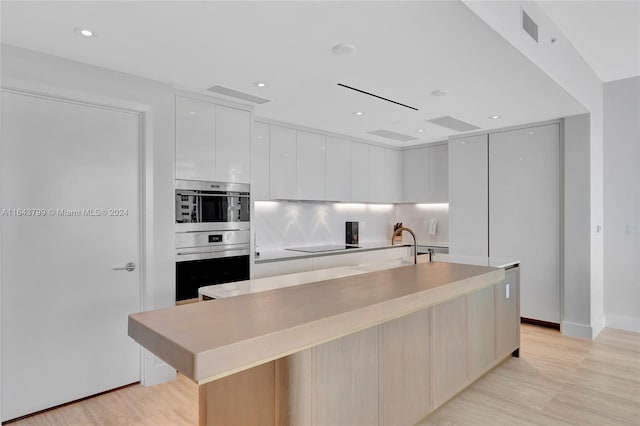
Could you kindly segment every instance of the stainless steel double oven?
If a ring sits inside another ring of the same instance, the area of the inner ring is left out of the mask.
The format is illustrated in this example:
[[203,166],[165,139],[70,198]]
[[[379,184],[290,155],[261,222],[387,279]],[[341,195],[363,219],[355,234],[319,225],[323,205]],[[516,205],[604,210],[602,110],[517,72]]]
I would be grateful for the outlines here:
[[210,182],[185,180],[176,180],[175,199],[176,235],[176,300],[180,302],[198,297],[198,287],[249,279],[250,221],[250,186],[246,184]]

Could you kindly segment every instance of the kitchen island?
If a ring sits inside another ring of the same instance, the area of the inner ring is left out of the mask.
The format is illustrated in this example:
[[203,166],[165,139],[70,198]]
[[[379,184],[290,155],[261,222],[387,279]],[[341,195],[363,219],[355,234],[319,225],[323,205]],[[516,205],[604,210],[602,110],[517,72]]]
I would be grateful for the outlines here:
[[129,319],[129,336],[200,385],[200,424],[410,424],[425,416],[519,348],[517,284],[505,292],[505,269],[440,262],[410,265],[294,286],[131,315]]

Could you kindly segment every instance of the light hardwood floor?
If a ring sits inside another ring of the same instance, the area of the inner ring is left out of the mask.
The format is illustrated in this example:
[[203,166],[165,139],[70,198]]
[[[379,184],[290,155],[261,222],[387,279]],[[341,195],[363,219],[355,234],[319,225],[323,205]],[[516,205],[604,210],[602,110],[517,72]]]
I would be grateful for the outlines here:
[[[529,325],[521,325],[521,358],[511,359],[486,375],[434,413],[421,421],[419,425],[597,425],[640,425],[640,335],[606,328],[594,342],[565,337],[556,331]],[[148,388],[135,385],[11,423],[16,426],[49,425],[197,425],[197,386],[180,375],[175,381]]]

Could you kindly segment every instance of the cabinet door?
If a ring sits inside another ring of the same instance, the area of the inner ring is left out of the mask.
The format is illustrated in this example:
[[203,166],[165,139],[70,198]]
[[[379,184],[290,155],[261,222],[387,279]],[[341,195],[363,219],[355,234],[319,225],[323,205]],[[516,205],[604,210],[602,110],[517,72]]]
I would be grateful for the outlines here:
[[385,150],[383,147],[369,146],[369,202],[377,202],[381,203],[385,201],[385,191],[384,193],[386,179],[385,172]]
[[312,403],[312,425],[378,425],[378,376],[379,372],[378,353],[378,327],[373,327],[312,348],[312,377],[314,393],[314,399]]
[[216,137],[215,141],[216,157],[216,181],[227,182],[250,183],[251,136],[251,113],[248,111],[216,105],[216,127],[215,131]]
[[213,104],[185,97],[177,96],[175,102],[175,128],[176,179],[183,179],[213,181],[216,179],[215,169],[216,161],[215,157],[216,115],[216,106]]
[[394,149],[385,148],[384,152],[385,160],[385,169],[384,176],[385,174],[384,187],[384,202],[389,203],[398,203],[402,201],[402,152]]
[[519,306],[519,268],[513,268],[505,271],[505,281],[494,287],[495,293],[496,349],[496,356],[499,361],[504,358],[520,347]]
[[[450,254],[463,255],[488,256],[488,173],[487,134],[451,140],[449,144],[450,168],[449,232]],[[512,257],[517,256],[512,253]]]
[[403,151],[403,167],[404,171],[403,194],[403,202],[427,202],[429,198],[429,148],[424,148],[414,149]]
[[351,200],[358,202],[365,202],[369,201],[369,145],[355,142],[351,142]]
[[269,200],[269,162],[270,140],[269,134],[270,126],[263,123],[256,122],[254,125],[254,135],[252,139],[251,174],[251,196],[253,200]]
[[434,368],[432,369],[435,385],[435,396],[436,406],[440,405],[458,392],[467,382],[467,339],[466,298],[463,296],[437,305],[433,307],[433,352],[434,359],[432,364]]
[[478,378],[494,365],[495,361],[495,330],[494,287],[492,286],[473,292],[467,296],[468,357],[468,380],[472,381]]
[[381,348],[380,352],[382,357],[380,378],[382,409],[381,425],[404,425],[415,424],[431,410],[430,393],[429,366],[430,362],[429,327],[428,309],[425,309],[385,323],[380,326],[381,338],[380,344]]
[[491,134],[489,138],[490,157],[489,180],[489,195],[490,221],[489,226],[490,256],[517,258],[525,265],[520,275],[521,313],[523,317],[556,323],[560,323],[560,194],[559,171],[560,165],[559,124],[548,125]]
[[305,259],[298,259],[255,264],[252,279],[261,278],[303,272],[307,272],[312,270],[312,258],[307,258]]
[[447,203],[449,194],[448,179],[448,171],[449,167],[448,162],[448,144],[429,147],[429,201],[433,203]]
[[333,201],[351,201],[351,142],[337,138],[327,137],[325,145],[325,158],[326,168],[325,173],[326,179],[325,196],[326,200]]
[[270,131],[270,195],[271,199],[287,199],[291,200],[296,199],[297,187],[296,181],[297,177],[296,131],[291,129],[272,125]]
[[297,199],[302,200],[324,200],[325,196],[325,137],[317,134],[301,131],[297,131]]

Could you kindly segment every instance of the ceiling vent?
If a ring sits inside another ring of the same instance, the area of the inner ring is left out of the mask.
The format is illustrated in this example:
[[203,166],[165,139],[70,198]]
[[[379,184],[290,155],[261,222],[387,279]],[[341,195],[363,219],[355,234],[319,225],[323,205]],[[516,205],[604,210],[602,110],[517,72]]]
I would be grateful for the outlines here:
[[453,130],[460,131],[467,131],[481,129],[478,127],[450,116],[445,116],[441,117],[427,120],[427,121]]
[[259,97],[248,93],[242,92],[222,86],[215,85],[207,89],[207,91],[227,96],[258,104],[263,104],[271,101],[265,98]]
[[524,10],[522,10],[522,28],[537,44],[538,40],[538,26]]
[[415,140],[419,138],[399,133],[381,129],[378,130],[367,132],[369,134],[397,141],[405,142]]
[[341,87],[367,95],[381,100],[401,106],[415,111],[418,111],[418,109],[414,107],[407,105],[391,99],[387,98],[353,87],[344,84],[338,83],[337,85]]

